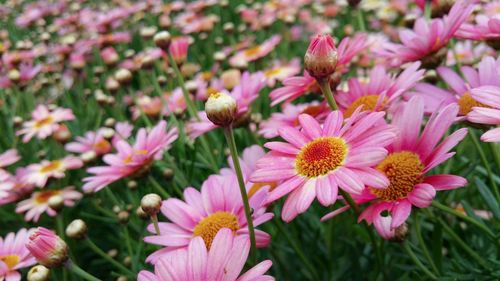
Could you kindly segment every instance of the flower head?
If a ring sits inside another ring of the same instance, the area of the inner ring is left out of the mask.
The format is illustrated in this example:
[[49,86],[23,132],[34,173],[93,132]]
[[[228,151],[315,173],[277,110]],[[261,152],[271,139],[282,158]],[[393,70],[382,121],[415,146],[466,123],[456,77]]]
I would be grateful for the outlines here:
[[61,159],[49,161],[50,160],[44,160],[40,163],[34,164],[29,165],[26,169],[26,173],[25,177],[27,182],[34,184],[39,187],[45,187],[49,178],[61,178],[65,177],[65,171],[70,170],[77,169],[83,166],[83,162],[79,158],[72,156],[68,156]]
[[60,125],[59,123],[63,121],[73,120],[75,117],[70,109],[57,108],[53,110],[49,110],[45,105],[38,105],[32,113],[32,120],[28,121],[23,124],[23,128],[15,133],[18,135],[24,135],[23,142],[28,142],[33,136],[37,136],[40,139],[44,139],[51,135],[58,129]]
[[68,258],[68,247],[64,240],[63,240],[52,231],[43,227],[39,227],[29,235],[29,240],[26,244],[26,247],[36,259],[39,263],[49,268],[58,267],[62,265]]
[[236,100],[231,96],[224,93],[218,92],[210,95],[205,105],[205,110],[207,117],[210,121],[216,125],[226,127],[232,124],[236,117],[237,111],[237,107]]
[[4,238],[0,237],[0,280],[21,280],[21,275],[18,270],[24,268],[34,265],[36,261],[25,246],[25,244],[28,240],[28,230],[23,228],[16,233],[10,233]]
[[[494,125],[500,125],[500,86],[485,86],[477,88],[471,90],[471,94],[473,99],[477,101],[484,106],[477,106],[472,108],[472,112],[470,112],[467,119],[472,122],[476,123]],[[481,136],[481,140],[487,142],[500,142],[500,128],[492,128]]]

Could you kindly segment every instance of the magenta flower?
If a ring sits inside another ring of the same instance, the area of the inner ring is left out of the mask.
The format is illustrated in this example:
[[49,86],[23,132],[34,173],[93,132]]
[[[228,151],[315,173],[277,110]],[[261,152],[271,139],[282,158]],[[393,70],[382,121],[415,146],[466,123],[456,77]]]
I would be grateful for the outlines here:
[[[399,135],[392,145],[388,147],[389,153],[381,162],[377,164],[376,169],[387,177],[389,181],[389,187],[385,189],[377,189],[368,183],[362,195],[355,196],[356,200],[361,203],[371,201],[371,205],[364,210],[358,220],[365,220],[370,224],[374,224],[379,234],[386,239],[393,237],[396,229],[404,223],[410,215],[412,207],[424,208],[429,206],[435,196],[436,191],[454,189],[464,186],[468,182],[462,177],[453,175],[443,174],[425,176],[430,170],[452,157],[455,153],[449,151],[467,135],[467,129],[463,128],[456,131],[439,143],[442,138],[454,121],[458,112],[458,106],[453,103],[432,115],[426,125],[424,130],[420,134],[420,128],[423,122],[424,108],[423,99],[414,96],[394,117],[393,122],[399,129]],[[389,215],[384,217],[381,213],[388,210]]]
[[176,63],[179,64],[183,63],[186,60],[188,51],[189,44],[189,40],[188,37],[181,37],[173,38],[171,43],[169,47],[169,51],[173,58]]
[[[172,197],[162,203],[161,212],[172,222],[159,223],[161,235],[145,237],[145,242],[167,247],[154,253],[148,257],[147,261],[155,264],[161,256],[174,250],[187,247],[192,239],[201,236],[208,248],[213,244],[215,234],[223,228],[230,228],[235,235],[248,235],[248,231],[243,202],[238,187],[236,176],[231,174],[223,176],[213,174],[202,185],[201,192],[191,187],[184,189],[184,201]],[[267,188],[261,188],[248,200],[253,211],[252,216],[255,227],[273,218],[273,213],[267,213],[264,204],[267,194]],[[271,237],[266,232],[255,229],[257,247],[266,247],[270,242]],[[154,233],[154,229],[151,224],[147,229]]]
[[[495,15],[495,9],[498,9],[499,4],[493,2],[488,5],[488,4],[483,7],[483,11],[475,16],[475,24],[464,23],[457,32],[456,35],[458,38],[476,40],[484,40],[493,42],[500,39],[500,18],[497,11]],[[492,11],[493,15],[489,16],[484,12]]]
[[[500,125],[500,86],[485,86],[477,88],[471,90],[472,97],[479,102],[486,106],[481,106],[473,107],[471,112],[469,114],[467,119],[472,122],[476,123],[494,125]],[[481,136],[481,140],[487,142],[500,142],[500,126],[489,130]]]
[[26,142],[30,141],[33,136],[35,136],[40,139],[44,139],[53,134],[60,126],[59,122],[71,120],[75,118],[73,114],[71,109],[57,108],[53,110],[49,110],[45,105],[39,104],[32,113],[32,120],[23,123],[23,128],[15,133],[18,135],[24,135],[22,140],[26,143]]
[[229,59],[229,63],[233,66],[238,66],[245,65],[249,62],[255,61],[267,55],[274,50],[277,45],[281,42],[281,35],[274,35],[268,39],[261,44],[256,46],[238,51],[236,54]]
[[0,205],[4,205],[9,203],[14,202],[22,198],[31,193],[31,191],[35,188],[34,184],[30,183],[26,180],[26,176],[27,172],[25,168],[18,168],[15,175],[13,175],[6,173],[2,176],[0,174]]
[[155,265],[155,274],[145,271],[141,271],[138,276],[138,281],[197,281],[201,280],[222,281],[274,281],[273,277],[263,274],[270,268],[273,263],[269,260],[263,261],[252,268],[242,275],[240,275],[247,259],[250,249],[250,243],[247,236],[234,236],[231,229],[223,228],[215,234],[212,245],[208,248],[201,237],[195,237],[189,243],[187,249],[178,250],[168,255],[162,256]]
[[279,182],[278,186],[269,195],[268,202],[272,202],[284,196],[289,194],[282,211],[282,219],[288,222],[295,218],[299,214],[305,212],[316,196],[322,205],[327,206],[335,203],[339,188],[353,194],[360,194],[366,185],[382,188],[388,187],[389,182],[381,173],[372,168],[387,155],[387,151],[384,147],[390,144],[395,137],[395,132],[384,120],[385,112],[355,112],[351,118],[344,120],[341,111],[335,111],[329,114],[322,126],[310,115],[304,114],[298,116],[302,131],[291,127],[286,127],[279,130],[280,136],[288,142],[268,142],[264,146],[272,150],[257,162],[257,169],[250,177],[251,182]]
[[65,149],[70,152],[82,154],[90,152],[94,152],[97,155],[102,155],[107,153],[111,151],[112,147],[108,140],[103,136],[103,130],[99,130],[96,132],[88,131],[83,137],[77,136],[75,142],[72,142],[65,145]]
[[135,144],[132,146],[124,140],[118,140],[115,145],[117,152],[116,154],[107,154],[102,158],[108,166],[93,167],[86,170],[94,175],[83,179],[84,183],[83,190],[87,192],[91,191],[96,192],[110,184],[123,178],[136,174],[140,174],[148,169],[154,161],[162,156],[163,151],[169,148],[170,144],[174,142],[178,137],[177,128],[172,128],[167,133],[167,123],[163,120],[148,133],[144,127],[138,131]]
[[13,281],[21,281],[21,275],[18,270],[35,265],[37,260],[33,257],[25,246],[25,244],[28,240],[28,229],[22,228],[16,233],[10,232],[4,239],[0,236],[0,280]]

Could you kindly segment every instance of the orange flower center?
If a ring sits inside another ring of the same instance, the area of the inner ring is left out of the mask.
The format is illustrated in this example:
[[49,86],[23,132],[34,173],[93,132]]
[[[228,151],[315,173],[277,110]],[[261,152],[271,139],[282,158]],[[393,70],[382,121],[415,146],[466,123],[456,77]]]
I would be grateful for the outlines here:
[[36,122],[34,126],[36,128],[40,128],[48,125],[54,122],[52,121],[54,120],[52,116],[49,116],[47,117],[37,121]]
[[7,255],[5,256],[0,256],[0,261],[2,261],[6,265],[8,269],[12,269],[19,263],[20,259],[21,258],[17,255]]
[[458,101],[459,109],[459,114],[463,116],[467,115],[470,111],[471,112],[473,107],[487,107],[488,109],[488,106],[481,103],[473,99],[470,93],[468,92],[467,92],[462,95]]
[[325,175],[343,165],[347,155],[348,147],[343,139],[336,137],[320,137],[304,145],[295,160],[295,168],[299,174],[309,178],[317,177],[323,175]]
[[261,49],[261,47],[259,46],[255,46],[255,47],[247,49],[243,52],[245,56],[250,57],[254,56],[260,53]]
[[201,220],[194,228],[193,235],[202,237],[208,249],[210,249],[212,242],[219,230],[226,228],[230,229],[234,232],[240,228],[237,217],[232,213],[220,211],[212,214]]
[[62,164],[63,163],[59,160],[55,160],[43,166],[40,170],[41,173],[48,173],[52,172],[61,168]]
[[133,157],[137,155],[145,155],[149,152],[146,150],[135,150],[137,151],[133,151],[133,153],[129,154],[123,161],[123,163],[128,164],[132,161]]
[[251,197],[264,186],[270,186],[269,191],[269,192],[273,190],[273,189],[277,187],[277,183],[275,182],[259,182],[261,183],[256,183],[252,185],[252,186],[248,192],[248,196],[249,198]]
[[272,77],[279,74],[281,72],[281,68],[277,67],[278,68],[273,68],[268,70],[264,72],[264,75],[269,78],[270,77]]
[[[377,108],[377,103],[379,96],[377,95],[365,95],[367,96],[362,96],[358,98],[353,102],[349,106],[345,111],[344,113],[344,117],[347,118],[351,116],[358,107],[362,105],[362,110],[365,111],[375,111]],[[385,97],[383,103],[378,107],[382,108],[386,105],[388,101],[387,97]]]
[[98,142],[94,144],[94,148],[98,150],[108,150],[110,148],[110,144],[107,140],[103,139]]
[[44,204],[48,202],[50,198],[61,193],[58,191],[45,191],[41,192],[37,192],[34,197],[35,202],[38,204]]
[[[300,113],[303,114],[307,114],[313,116],[311,117],[316,117],[323,111],[323,107],[320,105],[312,105],[307,107]],[[294,125],[298,127],[299,123],[298,115],[294,122]]]
[[385,189],[380,189],[370,188],[371,192],[379,198],[386,201],[395,201],[406,197],[408,193],[412,191],[415,185],[422,182],[424,166],[417,154],[407,151],[390,153],[381,163],[377,165],[376,169],[385,174],[385,175],[390,181],[389,187]]

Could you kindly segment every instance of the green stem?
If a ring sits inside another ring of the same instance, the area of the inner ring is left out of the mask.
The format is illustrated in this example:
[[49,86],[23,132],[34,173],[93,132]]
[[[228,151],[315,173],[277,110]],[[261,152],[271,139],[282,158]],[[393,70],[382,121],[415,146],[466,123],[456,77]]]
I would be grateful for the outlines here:
[[230,124],[228,127],[224,128],[224,133],[230,150],[234,168],[237,176],[238,182],[243,203],[244,204],[245,214],[249,231],[251,244],[251,259],[255,265],[256,259],[256,245],[255,232],[253,224],[252,216],[247,193],[242,172],[241,169],[235,140],[232,127]]
[[358,6],[357,13],[357,18],[360,31],[365,32],[366,30],[365,22],[364,17],[363,10],[359,7]]
[[149,181],[158,193],[162,194],[161,195],[164,199],[169,198],[171,197],[169,193],[164,189],[162,187],[151,174],[150,176],[149,174],[148,179]]
[[75,274],[79,276],[81,278],[88,281],[102,281],[101,279],[97,278],[90,274],[85,271],[79,267],[70,260],[68,260],[65,265],[67,269],[71,271]]
[[418,241],[422,248],[422,250],[425,256],[432,268],[434,272],[435,273],[439,275],[439,271],[432,258],[424,240],[423,239],[421,231],[420,224],[418,219],[418,215],[417,214],[414,221],[415,223],[416,232]]
[[184,80],[180,71],[173,57],[169,51],[168,57],[169,55],[169,60],[172,67],[173,68],[178,80],[178,82],[182,90],[183,95],[187,106],[188,111],[191,116],[195,118],[199,121],[200,119],[197,113],[197,111],[195,105],[189,96],[189,92],[188,92],[186,87],[185,86]]
[[320,87],[322,92],[326,99],[331,109],[335,111],[336,110],[338,110],[338,107],[333,96],[333,94],[330,87],[329,80],[330,79],[319,79],[317,81]]
[[424,15],[425,19],[429,21],[431,18],[432,6],[432,2],[430,1],[426,1],[424,11]]
[[462,219],[476,226],[483,231],[489,236],[496,240],[496,237],[494,233],[483,224],[472,218],[464,214],[442,204],[434,200],[432,203],[432,206]]
[[494,175],[490,167],[491,163],[488,162],[486,155],[474,131],[470,130],[469,134],[479,154],[481,160],[487,172],[489,180],[490,181],[493,188],[493,191],[498,202],[499,200],[500,202],[500,195],[498,189],[498,187],[494,179]]
[[432,273],[422,264],[418,258],[414,253],[409,244],[409,242],[404,242],[403,245],[404,248],[407,253],[416,265],[430,278],[434,280],[437,280],[437,277]]
[[85,241],[90,248],[97,254],[116,267],[125,273],[131,276],[133,276],[134,275],[132,271],[131,271],[122,264],[115,260],[98,247],[94,242],[87,237],[84,241]]

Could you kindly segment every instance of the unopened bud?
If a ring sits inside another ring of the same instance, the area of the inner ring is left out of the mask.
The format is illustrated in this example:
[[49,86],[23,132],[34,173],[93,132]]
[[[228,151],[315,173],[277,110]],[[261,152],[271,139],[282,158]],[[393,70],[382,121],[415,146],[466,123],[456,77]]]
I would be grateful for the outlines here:
[[46,267],[42,265],[36,265],[30,269],[27,276],[27,280],[30,281],[45,281],[49,280],[50,276],[50,270]]
[[140,218],[144,220],[145,220],[149,219],[149,215],[146,213],[145,213],[143,209],[139,206],[136,210],[136,215]]
[[118,218],[119,222],[124,224],[128,222],[129,218],[129,212],[125,211],[120,211],[117,216],[118,216]]
[[169,47],[171,42],[171,36],[169,32],[167,31],[160,31],[154,35],[153,40],[156,46],[162,49],[163,50],[168,50]]
[[395,234],[392,240],[396,242],[403,242],[406,238],[408,234],[408,227],[407,223],[403,223],[403,224],[396,228],[395,230]]
[[74,239],[78,240],[83,238],[86,236],[87,232],[87,226],[85,222],[83,220],[79,219],[75,219],[67,226],[65,232],[68,237]]
[[318,35],[311,41],[304,58],[304,66],[310,75],[318,79],[322,79],[330,75],[335,72],[336,67],[338,58],[336,49],[332,37],[329,35]]
[[66,243],[58,236],[52,231],[42,227],[38,227],[29,237],[29,241],[26,243],[26,247],[37,260],[41,264],[49,268],[60,267],[68,258],[68,247]]
[[115,73],[114,77],[118,82],[122,84],[126,84],[130,82],[132,79],[132,74],[128,69],[122,68]]
[[205,109],[208,119],[213,123],[220,126],[225,127],[231,125],[234,120],[235,120],[237,111],[237,104],[235,99],[229,95],[221,92],[216,92],[208,97],[207,103],[206,101],[205,105]]
[[141,200],[141,207],[144,212],[151,216],[155,215],[159,212],[161,207],[162,201],[161,197],[156,194],[152,193],[144,196]]
[[64,205],[64,200],[62,196],[60,195],[53,195],[55,196],[51,196],[48,200],[48,204],[50,208],[57,211],[61,209]]

